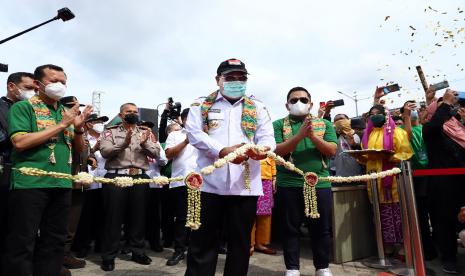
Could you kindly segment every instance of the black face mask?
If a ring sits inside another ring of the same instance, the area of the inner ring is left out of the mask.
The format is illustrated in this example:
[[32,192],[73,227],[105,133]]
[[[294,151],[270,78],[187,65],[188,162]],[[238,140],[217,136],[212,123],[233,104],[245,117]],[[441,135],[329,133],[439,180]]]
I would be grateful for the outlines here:
[[372,122],[374,127],[382,127],[386,121],[386,119],[384,115],[380,114],[375,114],[370,117],[371,122]]
[[137,124],[139,122],[139,118],[137,114],[131,113],[130,114],[126,114],[124,117],[124,121],[128,124],[132,124],[130,125]]

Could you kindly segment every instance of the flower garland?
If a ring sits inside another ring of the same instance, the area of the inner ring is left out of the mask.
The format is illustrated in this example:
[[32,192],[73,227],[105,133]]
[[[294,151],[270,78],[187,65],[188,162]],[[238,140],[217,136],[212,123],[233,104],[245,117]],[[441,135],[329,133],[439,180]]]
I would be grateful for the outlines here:
[[201,188],[203,181],[202,176],[195,172],[190,172],[184,181],[186,185],[188,193],[188,197],[187,200],[188,202],[186,226],[194,230],[198,230],[201,225],[200,221],[201,205]]
[[18,169],[22,174],[32,176],[42,176],[57,178],[62,179],[66,179],[81,183],[85,185],[89,185],[93,183],[114,184],[115,186],[124,188],[133,186],[133,185],[154,183],[160,185],[166,185],[172,182],[184,181],[184,177],[168,178],[164,176],[155,177],[150,179],[134,179],[130,177],[119,177],[113,178],[95,177],[85,172],[81,172],[76,175],[54,172],[48,172],[40,169],[34,168],[27,168],[23,167]]
[[[249,150],[265,152],[266,148],[264,146],[249,144],[245,144],[224,157],[214,162],[214,164],[201,169],[200,174],[193,172],[184,177],[169,178],[162,176],[149,179],[134,179],[130,177],[117,177],[113,179],[100,177],[94,177],[87,173],[82,172],[76,175],[46,171],[34,168],[17,168],[22,174],[34,176],[46,176],[55,178],[68,179],[88,185],[95,182],[105,184],[112,184],[122,188],[134,186],[132,185],[154,183],[160,185],[166,185],[172,182],[184,181],[188,189],[188,210],[186,226],[196,231],[201,225],[200,221],[201,205],[201,189],[203,182],[202,175],[207,175],[212,174],[215,170],[224,166],[235,159],[240,156],[246,155]],[[319,179],[323,181],[328,181],[334,183],[344,183],[368,181],[374,179],[383,178],[399,174],[401,170],[397,168],[375,173],[348,177],[332,176],[319,178],[315,173],[311,172],[305,173],[290,162],[273,152],[267,151],[267,156],[275,160],[278,165],[282,165],[287,169],[301,175],[304,179],[304,185],[303,190],[306,216],[316,219],[320,216],[317,209],[316,185]],[[244,166],[244,172],[245,188],[250,190],[250,164],[246,161],[242,163]]]
[[315,173],[311,172],[309,172],[304,175],[304,181],[305,183],[303,189],[305,205],[305,212],[306,216],[315,219],[319,218],[320,216],[317,209],[317,204],[316,185],[318,182],[318,177]]

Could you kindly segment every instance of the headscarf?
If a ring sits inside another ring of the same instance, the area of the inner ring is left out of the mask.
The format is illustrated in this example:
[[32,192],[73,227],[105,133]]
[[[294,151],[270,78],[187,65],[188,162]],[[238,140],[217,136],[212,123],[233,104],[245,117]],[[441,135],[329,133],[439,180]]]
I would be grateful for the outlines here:
[[462,147],[465,148],[465,126],[458,120],[453,116],[450,119],[444,123],[443,128],[444,133],[450,138]]
[[351,128],[351,121],[348,119],[341,119],[339,120],[338,120],[334,123],[336,131],[339,134],[349,135],[353,135],[355,131]]
[[[386,122],[383,126],[383,149],[385,150],[394,151],[394,140],[393,138],[396,125],[389,113],[386,117]],[[393,180],[393,176],[388,176],[383,179],[382,182],[384,188],[385,194],[384,196],[386,200],[391,200],[391,191]],[[364,149],[368,149],[368,140],[371,133],[374,127],[372,121],[368,120],[367,128],[365,130],[362,140],[362,144]],[[383,160],[382,167],[383,171],[392,169],[395,165],[387,160]],[[370,114],[372,109],[377,109],[384,114],[385,109],[381,106],[373,106],[370,110]]]

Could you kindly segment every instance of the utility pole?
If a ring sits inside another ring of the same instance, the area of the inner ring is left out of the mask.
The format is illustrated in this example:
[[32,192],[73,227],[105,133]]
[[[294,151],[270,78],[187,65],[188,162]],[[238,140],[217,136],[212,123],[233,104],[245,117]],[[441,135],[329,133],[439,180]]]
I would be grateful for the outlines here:
[[101,106],[102,98],[101,96],[106,92],[100,91],[94,91],[92,95],[92,104],[94,109],[94,113],[95,113],[99,116],[101,116]]
[[370,99],[372,97],[368,97],[360,99],[359,100],[358,95],[356,91],[354,91],[354,96],[351,96],[343,92],[339,91],[337,91],[338,93],[343,95],[347,97],[355,102],[356,112],[356,117],[360,116],[359,115],[358,110],[358,102],[362,100]]

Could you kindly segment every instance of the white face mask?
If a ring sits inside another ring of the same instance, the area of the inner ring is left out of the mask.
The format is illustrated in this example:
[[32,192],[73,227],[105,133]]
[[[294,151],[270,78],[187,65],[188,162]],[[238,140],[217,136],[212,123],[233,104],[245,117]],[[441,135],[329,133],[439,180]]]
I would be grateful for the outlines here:
[[66,91],[66,86],[60,82],[54,82],[56,83],[51,83],[46,85],[44,90],[45,94],[46,95],[50,98],[57,101],[63,97],[65,95]]
[[297,103],[293,104],[288,103],[289,111],[289,112],[291,115],[298,116],[308,115],[310,111],[310,107],[309,104],[305,104],[299,101]]
[[28,100],[33,97],[36,93],[34,90],[23,90],[19,89],[19,94],[17,96],[18,99],[21,100]]
[[100,134],[101,133],[104,131],[104,124],[100,123],[96,123],[98,124],[94,124],[92,128],[94,131]]

